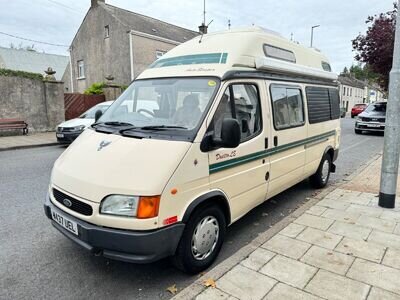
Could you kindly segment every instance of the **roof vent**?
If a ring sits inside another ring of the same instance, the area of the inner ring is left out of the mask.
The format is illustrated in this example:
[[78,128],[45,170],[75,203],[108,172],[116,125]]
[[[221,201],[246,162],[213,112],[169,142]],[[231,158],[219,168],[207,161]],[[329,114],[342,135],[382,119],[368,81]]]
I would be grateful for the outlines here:
[[153,32],[157,32],[157,30],[153,28],[152,30]]

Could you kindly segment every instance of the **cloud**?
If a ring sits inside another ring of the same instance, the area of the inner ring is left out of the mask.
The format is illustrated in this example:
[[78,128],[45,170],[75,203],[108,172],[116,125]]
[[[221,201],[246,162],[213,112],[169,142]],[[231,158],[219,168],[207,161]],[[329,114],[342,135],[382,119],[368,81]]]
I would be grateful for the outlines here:
[[[304,0],[300,1],[292,0],[257,0],[239,1],[235,0],[215,1],[206,0],[207,22],[213,21],[210,26],[210,31],[224,30],[228,28],[228,19],[233,27],[250,26],[254,24],[276,31],[288,38],[293,34],[295,40],[306,46],[310,44],[310,27],[317,24],[322,25],[315,30],[314,45],[329,57],[335,71],[339,72],[346,66],[350,66],[353,62],[354,53],[352,52],[351,41],[361,32],[365,32],[366,28],[365,20],[367,16],[390,10],[393,6],[393,0],[368,1],[362,0],[340,0],[336,1],[320,0]],[[69,45],[81,23],[90,5],[90,0],[79,1],[73,0],[39,0],[35,1],[25,0],[12,1],[8,0],[0,0],[0,31],[36,40]],[[110,4],[140,13],[195,30],[202,21],[203,1],[199,0],[105,0]],[[0,46],[8,47],[10,43],[28,45],[34,44],[38,50],[52,53],[67,54],[66,48],[49,46],[22,41],[0,35]]]

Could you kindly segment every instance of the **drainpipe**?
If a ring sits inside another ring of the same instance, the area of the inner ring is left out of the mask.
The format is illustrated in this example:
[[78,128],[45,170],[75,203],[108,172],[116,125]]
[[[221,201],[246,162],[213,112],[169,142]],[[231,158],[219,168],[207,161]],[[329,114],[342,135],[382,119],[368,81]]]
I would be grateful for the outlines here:
[[72,94],[74,92],[73,75],[72,70],[73,72],[72,63],[72,46],[70,46],[69,49],[69,55],[70,71],[70,76],[71,90]]
[[131,76],[131,80],[135,79],[134,78],[134,70],[133,53],[133,40],[132,33],[133,32],[129,31],[129,39],[130,55],[130,64]]

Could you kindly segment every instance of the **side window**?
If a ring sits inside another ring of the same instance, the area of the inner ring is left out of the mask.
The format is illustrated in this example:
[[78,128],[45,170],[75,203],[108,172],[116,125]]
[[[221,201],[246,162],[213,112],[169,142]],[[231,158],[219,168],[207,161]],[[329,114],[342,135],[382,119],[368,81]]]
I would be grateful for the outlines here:
[[214,136],[220,139],[221,135],[222,123],[225,118],[233,118],[238,120],[241,131],[241,142],[248,140],[259,133],[261,130],[261,110],[258,90],[256,86],[252,84],[233,84],[227,88],[215,112],[211,127],[214,131]]
[[[323,122],[331,120],[338,119],[340,115],[340,110],[339,103],[340,101],[339,96],[339,92],[337,88],[311,87],[306,87],[306,91],[308,107],[308,111],[309,123],[311,124]],[[349,90],[349,88],[346,89]]]
[[304,116],[303,101],[301,91],[299,88],[291,87],[279,86],[271,85],[271,95],[273,107],[274,125],[276,130],[287,129],[287,128],[296,127],[304,125]]

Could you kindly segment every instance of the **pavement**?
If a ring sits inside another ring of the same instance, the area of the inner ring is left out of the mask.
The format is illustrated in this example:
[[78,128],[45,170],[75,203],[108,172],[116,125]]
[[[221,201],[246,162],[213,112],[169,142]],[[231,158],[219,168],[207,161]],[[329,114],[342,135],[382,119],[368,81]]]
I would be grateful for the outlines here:
[[56,137],[54,132],[46,132],[42,133],[35,133],[26,135],[8,136],[0,136],[0,151],[10,150],[36,147],[45,146],[58,145]]
[[400,209],[398,205],[395,209],[385,209],[378,206],[379,178],[381,162],[381,155],[377,155],[367,165],[350,177],[349,181],[337,187],[331,187],[312,199],[292,214],[281,221],[268,232],[256,239],[233,256],[205,274],[172,299],[180,299],[296,299],[400,299]]

